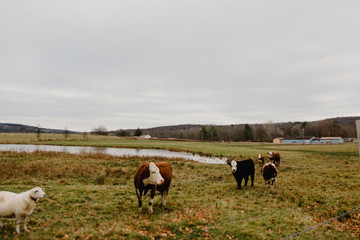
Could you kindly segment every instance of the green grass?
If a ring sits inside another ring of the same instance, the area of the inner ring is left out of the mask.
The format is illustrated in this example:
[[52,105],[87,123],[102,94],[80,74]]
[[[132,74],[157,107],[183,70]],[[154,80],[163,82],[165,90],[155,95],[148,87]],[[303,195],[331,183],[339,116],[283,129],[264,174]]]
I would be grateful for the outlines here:
[[[70,141],[64,141],[61,135],[45,135],[41,144],[77,145],[177,149],[217,156],[249,158],[271,150],[281,152],[282,160],[279,171],[277,188],[270,188],[264,184],[258,166],[256,166],[255,186],[237,190],[235,181],[228,165],[210,165],[179,159],[124,157],[114,157],[102,154],[74,154],[36,151],[32,153],[0,152],[0,190],[19,192],[27,190],[35,186],[42,186],[48,196],[39,202],[28,222],[29,233],[15,234],[15,218],[3,218],[4,227],[0,229],[0,239],[195,239],[280,239],[319,223],[352,209],[360,205],[360,163],[356,144],[330,145],[280,145],[253,143],[221,143],[123,139],[115,137],[99,137],[91,136],[85,141],[79,136],[71,136]],[[167,206],[163,211],[160,206],[160,195],[155,197],[154,214],[138,213],[137,199],[133,184],[133,177],[138,166],[145,161],[167,161],[173,168],[173,178]],[[360,212],[355,212],[349,216],[333,221],[301,235],[300,239],[346,239],[359,238]],[[0,134],[0,143],[38,143],[36,135],[26,134]]]

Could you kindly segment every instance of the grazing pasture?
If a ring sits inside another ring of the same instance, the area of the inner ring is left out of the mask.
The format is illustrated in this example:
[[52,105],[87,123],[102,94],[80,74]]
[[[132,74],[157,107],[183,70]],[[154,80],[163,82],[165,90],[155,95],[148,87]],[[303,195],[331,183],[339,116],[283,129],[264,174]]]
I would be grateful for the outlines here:
[[[122,139],[115,137],[98,137],[90,136],[86,141],[79,135],[70,136],[70,141],[64,141],[61,135],[44,135],[41,144],[152,148],[189,151],[209,155],[243,159],[250,158],[257,160],[257,154],[272,151],[281,152],[281,166],[279,167],[277,189],[265,185],[259,166],[255,163],[255,178],[254,187],[247,186],[238,191],[229,165],[213,165],[175,159],[130,157],[117,157],[101,154],[71,154],[59,152],[45,152],[37,151],[32,153],[0,152],[0,191],[23,192],[35,186],[41,186],[46,193],[46,198],[40,200],[32,215],[28,217],[27,226],[30,232],[15,233],[15,218],[4,217],[2,221],[4,226],[0,229],[0,239],[188,239],[280,239],[353,209],[360,205],[360,166],[357,144],[327,145],[282,145],[251,143],[194,142],[180,141]],[[150,215],[145,211],[138,213],[138,203],[133,180],[136,171],[141,162],[168,162],[173,170],[173,176],[165,209],[160,208],[161,198],[157,193],[154,203],[154,213]],[[348,239],[360,237],[360,210],[300,235],[302,239]],[[0,134],[0,143],[38,143],[36,135],[26,134]]]

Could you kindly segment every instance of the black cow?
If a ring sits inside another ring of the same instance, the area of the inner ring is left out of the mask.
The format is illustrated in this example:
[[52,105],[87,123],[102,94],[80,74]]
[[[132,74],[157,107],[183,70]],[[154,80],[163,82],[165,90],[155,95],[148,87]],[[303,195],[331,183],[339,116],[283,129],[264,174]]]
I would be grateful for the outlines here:
[[236,180],[238,185],[238,189],[241,189],[242,179],[244,178],[245,180],[245,184],[243,185],[247,186],[248,178],[250,174],[251,178],[251,186],[253,186],[254,182],[255,168],[254,163],[252,159],[246,159],[248,160],[236,161],[234,160],[228,163],[232,168],[232,172]]

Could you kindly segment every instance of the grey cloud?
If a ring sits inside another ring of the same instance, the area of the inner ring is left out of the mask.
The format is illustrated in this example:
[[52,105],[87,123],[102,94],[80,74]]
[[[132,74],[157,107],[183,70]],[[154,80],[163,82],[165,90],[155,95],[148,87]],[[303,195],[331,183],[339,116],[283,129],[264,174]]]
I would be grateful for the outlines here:
[[0,73],[1,89],[2,121],[15,122],[58,128],[67,127],[77,130],[89,130],[98,125],[104,125],[110,129],[141,127],[187,123],[232,124],[248,122],[315,120],[328,117],[360,114],[356,104],[359,100],[360,32],[359,1],[351,1],[229,1],[79,1],[73,2],[25,1],[15,2],[7,0],[0,3]]

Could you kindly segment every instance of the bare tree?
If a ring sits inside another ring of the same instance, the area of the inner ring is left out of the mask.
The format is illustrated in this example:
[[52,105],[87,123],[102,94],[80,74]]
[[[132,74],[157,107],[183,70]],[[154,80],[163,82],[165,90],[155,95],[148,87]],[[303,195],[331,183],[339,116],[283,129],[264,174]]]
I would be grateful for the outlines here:
[[305,127],[307,126],[307,122],[305,121],[301,123],[301,124],[302,131],[303,143],[305,143]]
[[91,133],[97,135],[108,135],[108,132],[105,126],[98,126],[98,127],[93,129]]
[[267,135],[267,134],[263,126],[263,125],[259,124],[261,125],[256,126],[254,133],[255,137],[255,141],[262,142],[266,142],[268,138]]
[[40,140],[41,126],[39,125],[37,125],[36,132],[37,134],[37,138],[39,142]]
[[27,133],[30,131],[24,126],[23,125],[20,129],[21,132],[23,133]]
[[275,138],[278,137],[278,132],[277,127],[274,123],[270,121],[271,122],[268,122],[264,124],[264,128],[266,132],[268,137],[267,141],[271,141]]
[[65,127],[64,131],[64,135],[65,141],[66,141],[69,134],[69,132],[68,127]]
[[82,133],[83,139],[84,140],[88,140],[88,135],[87,131],[85,131]]

